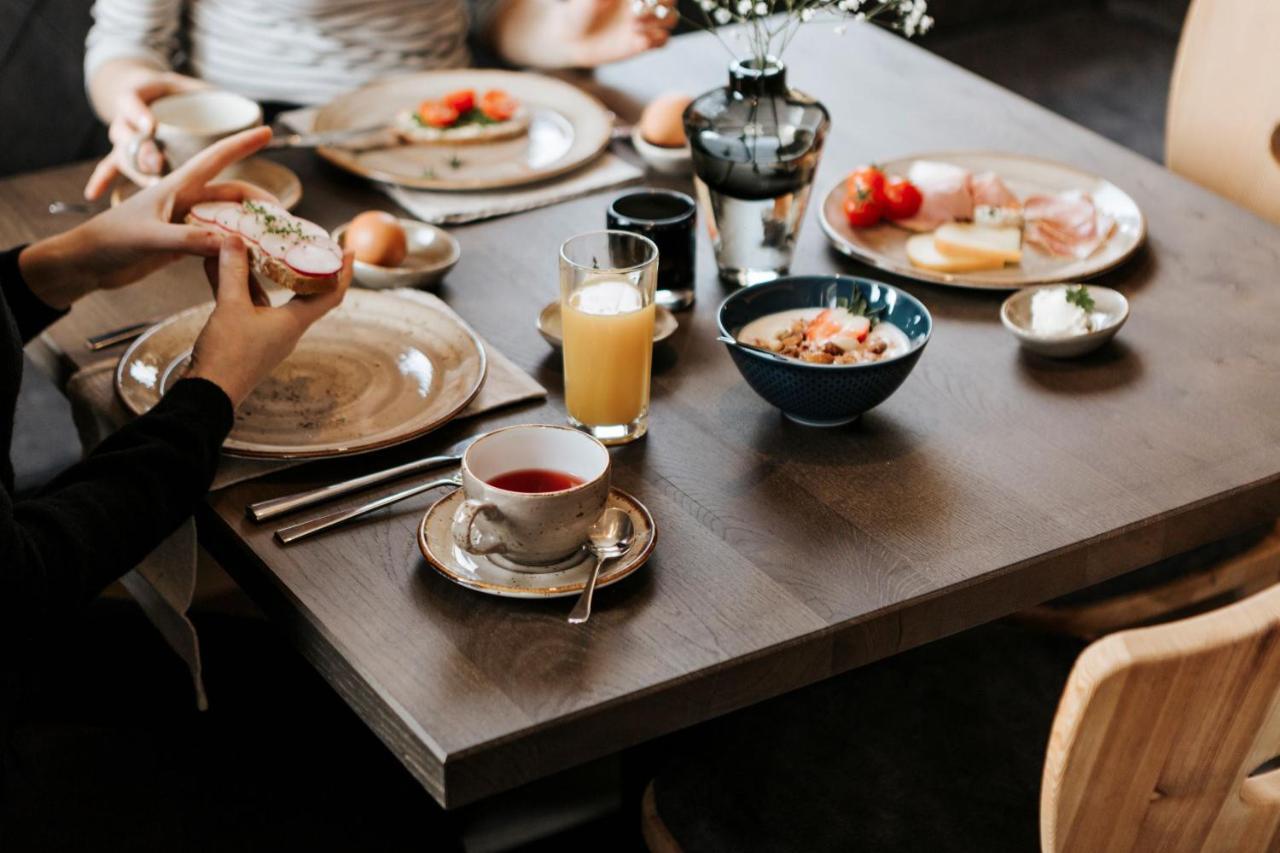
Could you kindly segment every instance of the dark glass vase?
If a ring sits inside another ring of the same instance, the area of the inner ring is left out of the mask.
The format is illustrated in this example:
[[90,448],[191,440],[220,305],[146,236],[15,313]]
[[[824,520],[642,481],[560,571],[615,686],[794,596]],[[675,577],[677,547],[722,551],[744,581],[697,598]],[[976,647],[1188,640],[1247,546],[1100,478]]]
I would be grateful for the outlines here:
[[787,273],[830,121],[826,108],[819,101],[787,87],[784,65],[776,58],[737,61],[731,65],[729,86],[700,95],[684,112],[684,125],[691,147],[697,193],[705,212],[722,280],[741,286],[767,281]]

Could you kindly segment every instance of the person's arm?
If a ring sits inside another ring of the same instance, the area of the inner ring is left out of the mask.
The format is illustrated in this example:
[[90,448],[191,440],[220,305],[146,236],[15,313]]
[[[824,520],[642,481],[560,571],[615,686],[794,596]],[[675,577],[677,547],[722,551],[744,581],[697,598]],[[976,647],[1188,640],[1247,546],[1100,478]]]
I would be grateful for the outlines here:
[[480,34],[488,40],[503,59],[511,64],[539,68],[589,68],[620,60],[665,44],[677,17],[673,8],[674,0],[665,0],[656,7],[645,6],[638,14],[633,8],[632,0],[478,0],[477,8],[482,10],[486,22]]
[[[93,23],[87,36],[84,67],[87,94],[96,112],[109,127],[108,134],[114,146],[112,153],[102,160],[85,186],[86,198],[98,198],[118,175],[124,173],[137,183],[144,183],[161,173],[164,162],[157,147],[148,139],[154,131],[154,120],[147,105],[161,96],[202,87],[204,83],[171,70],[172,58],[177,49],[182,0],[96,0],[93,9]],[[131,149],[135,140],[139,140],[135,153]]]
[[66,313],[65,309],[55,308],[36,295],[28,286],[22,275],[20,267],[20,256],[30,247],[22,246],[0,253],[0,296],[6,304],[18,330],[21,343],[25,344]]

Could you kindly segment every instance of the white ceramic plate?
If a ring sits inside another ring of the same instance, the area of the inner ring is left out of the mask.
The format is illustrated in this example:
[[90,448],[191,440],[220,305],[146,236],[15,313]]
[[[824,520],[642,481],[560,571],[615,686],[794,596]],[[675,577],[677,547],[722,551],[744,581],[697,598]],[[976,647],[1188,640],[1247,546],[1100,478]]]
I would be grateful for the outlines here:
[[[454,513],[465,498],[461,488],[438,500],[425,514],[418,531],[419,546],[428,563],[451,582],[488,594],[511,598],[553,598],[577,595],[582,591],[593,563],[585,549],[574,564],[558,571],[540,572],[516,571],[502,566],[491,558],[467,554],[454,543],[450,530]],[[657,532],[652,516],[642,503],[626,492],[612,488],[607,505],[623,509],[631,516],[634,532],[633,544],[624,556],[606,562],[597,581],[597,588],[616,583],[639,569],[648,559],[656,542]]]
[[[265,157],[254,157],[231,165],[217,176],[216,181],[237,180],[252,184],[273,194],[284,208],[292,210],[302,198],[302,186],[300,178],[290,168]],[[127,181],[117,185],[111,196],[111,203],[114,207],[137,191],[138,187]]]
[[599,155],[609,143],[613,123],[612,114],[596,99],[566,82],[541,75],[493,70],[441,70],[386,79],[339,97],[321,109],[314,124],[317,132],[358,129],[392,123],[397,112],[458,89],[502,89],[516,99],[531,113],[528,133],[509,140],[463,144],[402,145],[359,152],[329,147],[318,148],[318,154],[340,167],[367,178],[415,188],[435,190],[476,190],[515,186],[549,178],[577,168]]
[[[315,458],[367,452],[413,439],[441,426],[466,407],[479,391],[486,375],[486,355],[474,333],[455,319],[428,306],[385,293],[350,290],[342,305],[310,328],[294,352],[242,404],[223,450],[234,455],[262,458]],[[184,373],[193,343],[214,305],[209,303],[178,313],[149,330],[129,347],[118,364],[114,383],[122,402],[137,415],[149,410]]]
[[955,153],[932,153],[880,163],[889,175],[905,175],[915,160],[931,160],[954,164],[974,172],[994,171],[1021,200],[1031,195],[1076,190],[1086,191],[1100,209],[1115,218],[1117,224],[1109,240],[1089,257],[1082,260],[1055,258],[1025,244],[1021,263],[994,270],[950,274],[919,268],[911,264],[905,252],[906,240],[915,233],[887,223],[869,228],[856,229],[849,226],[842,207],[846,196],[844,179],[826,195],[820,213],[822,228],[838,251],[879,268],[916,280],[964,287],[1003,290],[1015,289],[1034,284],[1086,279],[1111,269],[1132,255],[1144,242],[1146,226],[1144,217],[1133,198],[1108,180],[1060,163],[1017,155],[987,152],[963,152]]

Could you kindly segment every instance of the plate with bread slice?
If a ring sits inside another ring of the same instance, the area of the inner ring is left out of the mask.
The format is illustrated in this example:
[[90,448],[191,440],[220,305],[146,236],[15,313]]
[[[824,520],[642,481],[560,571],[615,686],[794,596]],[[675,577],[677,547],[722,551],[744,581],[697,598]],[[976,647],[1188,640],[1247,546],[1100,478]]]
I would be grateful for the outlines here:
[[[319,458],[367,452],[411,440],[445,424],[464,409],[479,392],[486,376],[487,356],[475,333],[449,312],[392,293],[352,289],[339,306],[309,328],[295,349],[241,405],[223,450],[235,456],[281,459]],[[255,275],[277,302],[284,291],[313,294],[337,285],[342,263],[341,251],[320,227],[263,202],[217,202],[193,206],[191,222],[233,232],[245,238]],[[186,372],[193,344],[215,306],[208,303],[177,313],[149,329],[127,349],[116,368],[115,385],[119,398],[135,415],[147,412]]]
[[1126,260],[1144,243],[1146,221],[1136,202],[1113,182],[1067,165],[1026,156],[991,152],[950,152],[903,158],[855,170],[825,196],[820,215],[823,230],[837,250],[871,265],[916,280],[973,288],[1009,290],[1036,284],[1080,280],[1101,274]]
[[347,144],[316,149],[323,158],[362,177],[408,187],[431,190],[478,190],[517,186],[551,178],[582,166],[600,154],[610,141],[614,116],[596,98],[564,81],[536,74],[497,70],[462,69],[421,72],[380,80],[338,97],[318,111],[313,129],[318,133],[357,132]]

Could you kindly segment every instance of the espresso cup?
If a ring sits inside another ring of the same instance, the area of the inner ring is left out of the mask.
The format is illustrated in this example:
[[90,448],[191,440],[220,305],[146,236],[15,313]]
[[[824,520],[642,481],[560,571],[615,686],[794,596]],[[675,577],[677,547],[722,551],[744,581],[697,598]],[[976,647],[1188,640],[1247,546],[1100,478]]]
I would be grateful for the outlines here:
[[155,120],[154,138],[159,146],[169,169],[177,168],[213,143],[232,134],[260,125],[263,119],[262,110],[255,101],[229,92],[214,90],[199,90],[163,97],[151,103],[149,107]]
[[502,555],[513,569],[538,572],[571,556],[585,545],[590,529],[605,509],[610,489],[610,456],[596,438],[564,425],[521,425],[498,429],[475,440],[462,455],[461,470],[465,500],[455,513],[451,529],[456,546],[473,555]]

